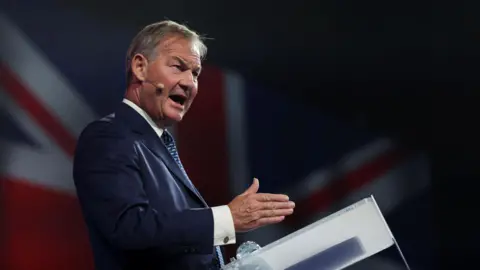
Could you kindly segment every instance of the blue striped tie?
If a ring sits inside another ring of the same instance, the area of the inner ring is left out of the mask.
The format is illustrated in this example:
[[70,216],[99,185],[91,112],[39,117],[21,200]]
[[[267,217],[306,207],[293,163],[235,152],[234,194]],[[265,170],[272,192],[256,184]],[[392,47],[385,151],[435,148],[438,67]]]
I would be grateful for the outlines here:
[[[180,160],[176,146],[175,142],[173,138],[170,133],[166,130],[164,130],[161,137],[168,151],[179,167],[189,182],[190,185],[195,189],[193,184],[189,178]],[[222,254],[222,253],[219,247],[215,247],[216,254],[220,264],[220,266],[224,266],[224,260]]]

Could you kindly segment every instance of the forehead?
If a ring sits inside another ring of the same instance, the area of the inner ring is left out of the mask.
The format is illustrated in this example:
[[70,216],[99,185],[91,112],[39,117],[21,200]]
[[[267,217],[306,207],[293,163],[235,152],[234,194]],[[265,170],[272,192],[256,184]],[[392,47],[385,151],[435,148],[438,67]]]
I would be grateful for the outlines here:
[[176,57],[178,57],[192,65],[199,66],[201,65],[201,61],[200,54],[197,42],[189,40],[183,37],[177,36],[172,36],[166,38],[160,43],[158,48],[160,57],[166,57],[169,59]]

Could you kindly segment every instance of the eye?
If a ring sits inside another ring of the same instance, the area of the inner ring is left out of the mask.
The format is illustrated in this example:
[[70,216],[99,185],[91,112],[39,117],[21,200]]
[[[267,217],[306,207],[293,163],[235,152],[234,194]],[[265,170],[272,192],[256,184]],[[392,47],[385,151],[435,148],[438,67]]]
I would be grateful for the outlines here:
[[181,65],[172,65],[173,67],[181,71],[183,71],[183,69]]

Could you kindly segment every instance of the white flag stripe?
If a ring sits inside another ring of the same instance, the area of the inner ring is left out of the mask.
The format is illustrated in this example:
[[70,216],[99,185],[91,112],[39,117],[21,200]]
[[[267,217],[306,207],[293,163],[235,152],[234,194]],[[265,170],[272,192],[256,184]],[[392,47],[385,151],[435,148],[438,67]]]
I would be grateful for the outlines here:
[[229,176],[230,190],[233,195],[240,194],[250,185],[252,178],[249,171],[247,151],[247,134],[245,94],[245,87],[243,79],[239,74],[228,70],[224,72],[224,90],[226,117],[226,131],[229,162]]
[[336,208],[340,208],[344,205],[347,205],[365,196],[374,195],[377,202],[381,210],[384,214],[388,214],[403,202],[415,196],[420,192],[424,190],[429,186],[431,181],[430,176],[429,164],[427,156],[421,152],[399,164],[375,180],[365,185],[361,188],[345,197]]
[[[372,181],[342,198],[336,202],[323,212],[311,213],[311,218],[305,222],[314,222],[342,208],[370,195],[374,195],[379,206],[384,214],[388,214],[403,202],[416,195],[430,185],[430,179],[428,159],[425,154],[420,153],[415,156],[400,163],[389,170]],[[274,226],[269,226],[246,234],[245,239],[253,239],[260,244],[265,245],[283,236],[289,232],[290,229],[282,223]],[[310,189],[305,192],[306,196],[319,190],[317,189]],[[325,169],[323,171],[327,172],[329,170]]]
[[313,213],[309,221],[312,222],[353,203],[367,196],[374,195],[377,202],[383,213],[386,214],[393,210],[404,201],[416,195],[421,191],[428,187],[430,181],[427,158],[422,154],[418,154],[417,156],[410,158],[405,161],[400,163],[385,173],[344,197],[339,199],[339,201],[330,206],[327,210],[317,214]]
[[361,147],[357,150],[350,153],[338,162],[338,170],[342,172],[346,172],[355,170],[359,168],[366,163],[370,162],[376,159],[386,152],[393,150],[396,146],[390,139],[386,138],[379,138]]
[[75,195],[75,190],[71,175],[72,165],[65,157],[61,151],[55,151],[54,149],[40,150],[33,147],[28,148],[16,146],[9,142],[0,141],[0,149],[2,149],[2,166],[1,175],[10,179],[21,181],[36,185],[41,188],[46,188],[63,192]]
[[298,201],[308,198],[312,193],[329,185],[332,181],[336,181],[337,178],[359,168],[363,165],[376,159],[394,148],[393,143],[388,139],[383,138],[374,141],[351,152],[338,161],[336,165],[326,168],[322,168],[311,173],[303,180],[297,182],[298,184],[287,189],[289,196],[295,200]]
[[5,108],[20,129],[30,136],[35,142],[35,146],[19,145],[12,142],[0,141],[0,149],[2,149],[1,158],[2,165],[0,174],[5,177],[26,182],[37,185],[42,187],[69,193],[73,195],[75,191],[71,173],[72,168],[72,164],[70,160],[66,155],[50,138],[5,92],[0,86],[0,105]]
[[60,120],[60,121],[73,136],[78,136],[85,126],[95,118],[95,114],[82,99],[73,87],[39,50],[4,14],[0,13],[0,40],[2,40],[0,47],[0,59],[20,78],[22,83],[44,104],[46,109]]
[[41,127],[37,125],[35,121],[21,108],[19,106],[7,92],[4,87],[0,85],[0,103],[1,107],[5,109],[9,116],[16,121],[15,123],[19,129],[23,131],[30,138],[37,144],[46,149],[58,147],[56,143],[47,135]]

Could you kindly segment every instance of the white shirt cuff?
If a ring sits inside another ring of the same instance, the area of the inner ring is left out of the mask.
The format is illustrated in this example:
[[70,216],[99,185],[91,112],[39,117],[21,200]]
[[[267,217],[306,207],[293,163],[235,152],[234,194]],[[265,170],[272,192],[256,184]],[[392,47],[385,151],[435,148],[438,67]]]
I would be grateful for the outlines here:
[[233,219],[229,207],[226,205],[223,206],[211,207],[212,211],[214,223],[214,246],[219,246],[231,244],[236,244],[236,237]]

